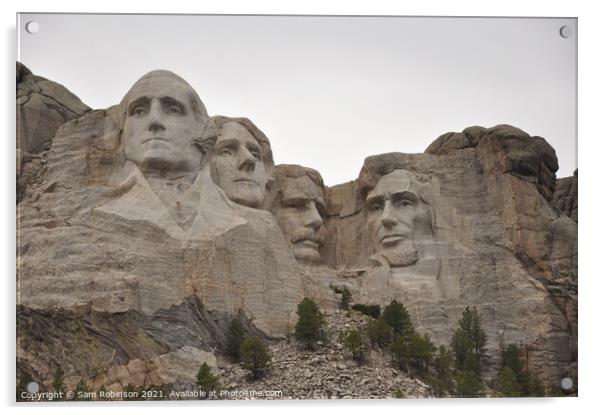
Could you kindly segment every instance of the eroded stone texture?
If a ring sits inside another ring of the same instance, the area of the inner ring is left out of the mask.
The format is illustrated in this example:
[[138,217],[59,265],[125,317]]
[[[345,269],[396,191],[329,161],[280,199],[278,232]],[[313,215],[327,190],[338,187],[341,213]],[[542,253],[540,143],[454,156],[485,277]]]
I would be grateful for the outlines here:
[[29,69],[19,62],[16,63],[16,103],[17,153],[17,198],[21,197],[28,185],[35,181],[46,162],[46,154],[51,144],[52,139],[58,129],[63,123],[90,111],[90,108],[63,86],[57,83],[33,74]]
[[551,386],[566,375],[576,379],[577,343],[577,222],[562,212],[576,213],[576,190],[554,177],[558,167],[554,151],[541,137],[532,137],[513,126],[474,127],[441,136],[422,154],[391,153],[367,157],[357,180],[328,188],[316,170],[294,165],[274,165],[268,138],[246,118],[210,117],[196,92],[182,79],[168,71],[153,71],[140,79],[117,106],[84,114],[59,126],[47,156],[47,166],[18,205],[18,347],[19,367],[49,386],[58,366],[64,370],[70,386],[84,377],[92,386],[118,390],[127,385],[191,384],[202,361],[214,366],[214,354],[222,351],[225,331],[233,316],[241,317],[249,331],[268,340],[292,333],[297,303],[306,295],[328,310],[338,309],[341,298],[331,287],[348,287],[356,303],[387,305],[393,299],[405,303],[419,331],[429,334],[436,344],[447,344],[466,305],[477,307],[488,336],[487,377],[494,378],[499,368],[498,338],[521,345],[530,369]]
[[[327,262],[339,268],[337,277],[346,279],[356,301],[385,305],[394,298],[408,307],[418,327],[438,343],[447,344],[465,305],[476,305],[482,316],[489,339],[491,369],[497,365],[497,340],[502,333],[506,341],[523,345],[531,367],[551,385],[562,376],[575,376],[577,325],[577,238],[575,222],[555,210],[550,203],[555,181],[554,172],[557,168],[554,152],[543,139],[530,137],[512,126],[500,126],[489,129],[472,127],[461,133],[446,134],[435,141],[424,154],[414,155],[395,153],[367,157],[358,180],[330,188],[329,208],[324,227],[329,230],[327,239],[332,245]],[[370,263],[375,250],[370,231],[370,204],[363,199],[381,183],[382,188],[406,190],[419,178],[422,184],[425,203],[432,216],[424,215],[420,223],[429,224],[413,243],[418,256],[410,261],[400,261],[401,266],[383,260],[377,267]],[[399,171],[408,171],[389,183],[380,181]]]
[[270,203],[270,209],[276,218],[296,259],[301,262],[313,264],[318,264],[322,262],[321,255],[321,249],[324,244],[324,231],[322,217],[326,211],[324,196],[325,189],[322,178],[318,172],[312,169],[296,165],[277,165],[274,171],[274,188]]
[[217,129],[218,135],[210,160],[211,164],[211,174],[214,181],[223,190],[230,200],[245,206],[256,208],[264,207],[267,188],[271,180],[271,174],[274,164],[269,140],[248,118],[232,118],[221,116],[213,117]]
[[[149,73],[137,83],[118,106],[88,114],[62,125],[54,138],[43,182],[32,187],[32,195],[19,203],[19,305],[34,310],[75,310],[83,307],[99,313],[173,317],[174,311],[192,297],[209,312],[232,317],[242,313],[263,336],[282,336],[292,331],[297,303],[303,298],[303,273],[296,263],[273,216],[268,212],[233,203],[211,179],[206,145],[216,138],[215,129],[196,93],[180,78],[164,71]],[[129,359],[149,359],[175,352],[185,346],[174,339],[179,333],[167,330],[156,347],[140,337],[132,341],[138,348],[119,361],[107,360],[106,370],[112,365],[127,366]],[[212,336],[190,332],[190,347],[215,352]],[[65,346],[65,350],[78,347],[82,357],[99,351],[74,342]],[[149,337],[147,326],[132,318],[132,330]],[[73,376],[82,376],[83,368],[71,367],[62,360]],[[123,339],[118,338],[107,350],[124,348]],[[39,348],[35,356],[25,356],[27,360],[44,359]],[[35,375],[45,381],[50,374],[39,370]],[[26,331],[20,335],[25,338],[34,335]],[[61,341],[61,330],[53,334]]]
[[561,178],[557,180],[552,204],[554,206],[576,222],[578,221],[578,173],[575,169],[574,175],[570,177]]

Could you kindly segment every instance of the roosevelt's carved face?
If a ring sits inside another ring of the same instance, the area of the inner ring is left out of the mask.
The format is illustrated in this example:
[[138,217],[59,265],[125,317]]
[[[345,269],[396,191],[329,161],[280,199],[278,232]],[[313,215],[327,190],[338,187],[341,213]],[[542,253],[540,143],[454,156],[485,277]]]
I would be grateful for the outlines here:
[[368,229],[374,252],[386,259],[390,266],[395,267],[411,265],[418,260],[417,252],[414,246],[415,230],[418,222],[424,218],[424,205],[418,196],[418,183],[414,174],[406,170],[395,170],[380,179],[375,188],[368,193],[366,198],[367,220]]
[[201,167],[203,157],[200,149],[195,143],[195,138],[199,136],[199,124],[195,119],[189,94],[194,92],[190,87],[168,77],[160,76],[136,86],[128,93],[128,100],[126,104],[126,117],[124,123],[122,137],[126,158],[139,166],[143,171],[158,170],[192,171]]
[[229,199],[237,203],[254,208],[260,207],[263,202],[268,178],[263,160],[261,147],[251,133],[243,126],[236,122],[228,122],[223,127],[215,145],[211,159],[212,175],[213,179],[224,191]]
[[320,249],[323,243],[323,237],[320,231],[323,224],[322,214],[324,207],[323,190],[318,186],[307,176],[296,178],[283,178],[278,182],[279,198],[273,212],[297,260],[304,262],[316,263],[320,262]]

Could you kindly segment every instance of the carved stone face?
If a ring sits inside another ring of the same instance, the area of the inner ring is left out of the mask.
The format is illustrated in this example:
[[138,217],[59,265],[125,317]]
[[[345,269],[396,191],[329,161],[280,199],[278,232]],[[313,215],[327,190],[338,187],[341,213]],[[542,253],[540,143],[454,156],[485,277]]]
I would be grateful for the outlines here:
[[251,133],[241,124],[234,122],[228,122],[223,127],[215,145],[211,159],[212,175],[213,179],[224,191],[229,199],[237,203],[254,208],[260,207],[264,199],[266,186],[268,179],[263,160],[261,147]]
[[199,136],[199,124],[195,119],[189,95],[194,90],[174,79],[160,75],[136,86],[128,94],[129,99],[126,104],[126,115],[122,136],[126,158],[139,166],[143,171],[158,170],[192,171],[200,168],[203,160],[201,149],[195,144],[195,138]]
[[375,188],[368,193],[366,198],[367,220],[368,229],[374,252],[386,259],[390,266],[395,267],[413,265],[418,259],[417,252],[414,245],[415,233],[419,221],[424,220],[424,211],[425,207],[419,197],[417,180],[414,174],[406,170],[395,170],[380,179]]
[[280,196],[273,212],[297,260],[304,262],[316,263],[320,262],[320,249],[323,243],[323,237],[320,232],[323,222],[321,212],[324,212],[323,190],[318,186],[307,176],[296,178],[285,178],[278,182]]

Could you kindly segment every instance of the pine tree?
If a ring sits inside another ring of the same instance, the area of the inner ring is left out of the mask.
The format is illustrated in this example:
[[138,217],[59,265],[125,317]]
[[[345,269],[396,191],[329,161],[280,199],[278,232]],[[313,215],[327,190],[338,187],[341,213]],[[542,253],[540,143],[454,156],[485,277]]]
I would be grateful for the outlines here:
[[367,349],[363,338],[358,330],[354,329],[347,332],[342,335],[342,341],[345,348],[352,354],[352,358],[359,364],[361,364],[365,361],[366,357],[366,353]]
[[256,337],[252,336],[246,338],[241,345],[240,353],[241,363],[241,367],[250,371],[255,380],[259,379],[264,374],[268,367],[268,365],[271,360],[271,356],[267,347]]
[[240,362],[240,347],[246,335],[245,330],[239,318],[234,318],[231,322],[229,328],[226,339],[226,345],[225,349],[226,355],[230,357],[233,362]]
[[418,370],[419,373],[423,375],[427,373],[429,364],[430,364],[433,358],[436,348],[431,341],[428,335],[422,335],[415,333],[411,336],[408,348],[408,358],[410,366]]
[[317,341],[324,338],[323,328],[324,324],[324,318],[316,303],[308,298],[304,298],[298,305],[297,309],[297,313],[299,317],[295,327],[295,336],[299,342],[303,343],[308,350],[313,350]]
[[197,374],[196,379],[196,384],[203,393],[202,399],[206,399],[209,395],[212,390],[218,389],[219,385],[218,380],[218,376],[213,374],[210,367],[208,366],[206,362],[203,362]]
[[372,344],[380,347],[384,347],[390,343],[392,338],[391,328],[389,326],[382,317],[378,319],[369,321],[366,327],[366,331],[370,340]]
[[415,330],[410,318],[409,314],[403,304],[397,302],[394,299],[384,310],[382,315],[384,320],[391,328],[394,336],[401,336],[408,340]]
[[370,305],[362,304],[354,304],[351,308],[354,310],[361,312],[363,314],[373,318],[373,319],[377,319],[380,317],[381,313],[381,309],[379,305],[375,304]]
[[505,366],[501,371],[499,377],[499,386],[502,396],[507,397],[518,397],[522,395],[521,386],[517,379],[515,372],[509,367]]
[[[65,398],[65,395],[67,391],[67,387],[66,386],[63,382],[64,374],[63,370],[59,367],[55,373],[55,375],[52,382],[52,387],[54,392],[62,393],[63,398]],[[57,400],[61,400],[60,397],[59,399],[55,399]]]
[[458,327],[454,333],[451,346],[454,354],[457,369],[461,371],[470,371],[474,372],[480,376],[481,370],[481,360],[484,354],[487,337],[481,326],[480,318],[475,307],[471,308],[467,306],[464,311],[462,317],[458,323]]
[[482,383],[478,374],[472,371],[458,371],[456,378],[456,390],[457,396],[467,398],[477,397],[481,396]]
[[[74,391],[76,399],[85,401],[89,401],[93,399],[87,394],[92,391],[89,389],[85,380],[81,379],[76,386],[75,391]],[[80,399],[79,396],[83,396]]]

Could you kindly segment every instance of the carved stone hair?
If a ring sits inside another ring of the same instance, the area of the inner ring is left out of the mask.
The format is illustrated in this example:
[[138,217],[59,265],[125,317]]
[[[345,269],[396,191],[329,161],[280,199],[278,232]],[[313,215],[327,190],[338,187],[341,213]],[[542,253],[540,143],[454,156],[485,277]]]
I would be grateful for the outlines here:
[[224,127],[227,123],[234,122],[244,127],[255,139],[258,143],[261,149],[263,162],[267,173],[270,174],[274,167],[274,163],[273,158],[270,141],[267,137],[249,118],[239,117],[213,116],[212,119],[216,128],[217,134],[220,135]]
[[[364,200],[369,192],[374,188],[382,177],[396,170],[405,170],[411,172],[415,177],[419,184],[426,184],[429,179],[427,175],[417,173],[410,158],[411,155],[400,153],[386,153],[378,155],[372,156],[365,159],[364,164],[360,172],[358,183],[359,190]],[[419,186],[419,196],[423,203],[430,203],[430,198],[424,186]]]
[[298,165],[294,165],[282,164],[275,167],[273,174],[275,181],[277,182],[287,178],[296,179],[304,176],[308,176],[312,181],[315,184],[322,189],[324,188],[324,183],[322,178],[319,172],[311,168],[305,167]]
[[130,89],[123,98],[118,106],[117,112],[119,119],[120,131],[123,131],[123,127],[127,116],[127,107],[133,92],[134,91],[150,83],[152,79],[162,78],[167,78],[184,86],[189,90],[188,95],[189,102],[195,119],[199,125],[199,134],[195,138],[195,142],[202,152],[207,154],[215,143],[217,136],[217,132],[213,120],[209,117],[205,106],[197,93],[184,79],[172,72],[165,70],[154,70],[141,77]]

